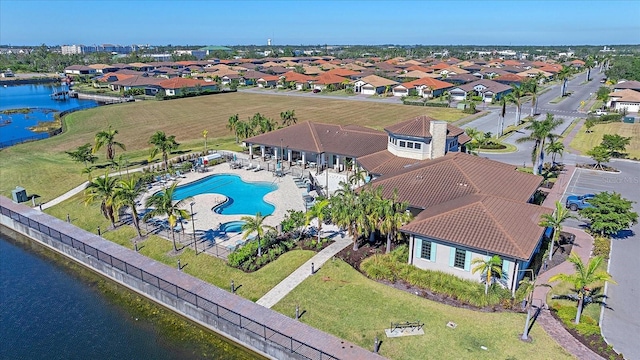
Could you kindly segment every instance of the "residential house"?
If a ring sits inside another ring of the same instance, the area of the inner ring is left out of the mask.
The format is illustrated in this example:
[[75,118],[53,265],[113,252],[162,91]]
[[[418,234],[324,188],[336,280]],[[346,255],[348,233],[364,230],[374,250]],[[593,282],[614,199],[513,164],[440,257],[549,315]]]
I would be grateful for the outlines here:
[[453,100],[464,100],[471,93],[474,95],[481,96],[483,102],[489,102],[496,101],[510,93],[513,89],[511,87],[491,80],[482,79],[474,82],[462,85],[454,88],[449,91]]
[[147,72],[152,70],[156,67],[152,64],[148,64],[139,62],[134,62],[136,63],[130,63],[129,65],[132,69],[143,72]]
[[640,91],[640,81],[624,81],[613,85],[613,91],[615,92],[627,89],[635,90],[636,91]]
[[543,70],[538,68],[532,68],[525,71],[515,74],[516,75],[523,78],[534,78],[538,76],[538,74],[542,74],[546,80],[553,78],[554,74]]
[[301,74],[294,71],[290,71],[280,76],[280,81],[289,84],[293,83],[296,90],[301,90],[309,88],[311,83],[314,79],[314,77],[305,74]]
[[257,86],[263,88],[271,88],[276,87],[277,84],[280,78],[279,76],[275,75],[265,75],[267,76],[260,77],[256,82]]
[[239,75],[241,75],[239,83],[244,86],[255,85],[256,85],[258,79],[270,75],[257,71],[251,70]]
[[210,82],[199,80],[176,77],[169,79],[164,79],[156,84],[160,89],[164,91],[166,96],[175,96],[184,95],[183,91],[184,92],[214,91],[218,89],[217,85]]
[[88,66],[96,70],[96,73],[101,74],[112,72],[119,70],[119,68],[115,66],[106,64],[92,64]]
[[441,95],[448,89],[452,88],[454,86],[447,82],[432,78],[426,77],[397,85],[393,89],[393,96],[408,96],[412,89],[416,89],[416,94],[424,98],[433,98]]
[[336,89],[340,88],[344,84],[351,82],[347,78],[336,75],[324,73],[316,77],[312,82],[312,88],[322,90],[330,86]]
[[375,75],[370,75],[357,80],[354,84],[354,92],[366,95],[371,95],[382,94],[388,92],[391,88],[393,86],[398,84],[398,82],[391,80]]
[[111,82],[109,85],[112,91],[119,91],[124,92],[133,89],[144,89],[144,95],[155,96],[160,89],[158,83],[166,79],[150,77],[145,73],[142,75],[136,75],[123,79]]
[[454,85],[460,85],[478,80],[479,77],[474,74],[456,74],[454,75],[448,75],[442,79],[444,81]]
[[441,78],[441,75],[436,73],[429,73],[418,70],[413,70],[402,74],[401,74],[397,76],[398,78],[413,79],[425,78],[426,77],[433,78],[437,78],[437,79]]
[[609,94],[609,100],[607,106],[617,111],[625,111],[629,113],[638,113],[640,110],[640,91],[636,91],[631,89],[623,89],[621,90],[615,91]]
[[509,74],[502,75],[492,79],[493,81],[506,85],[510,86],[514,84],[519,85],[523,82],[525,78],[515,74]]
[[80,75],[92,75],[96,74],[97,70],[94,68],[88,66],[82,65],[72,65],[65,68],[64,71],[65,74]]

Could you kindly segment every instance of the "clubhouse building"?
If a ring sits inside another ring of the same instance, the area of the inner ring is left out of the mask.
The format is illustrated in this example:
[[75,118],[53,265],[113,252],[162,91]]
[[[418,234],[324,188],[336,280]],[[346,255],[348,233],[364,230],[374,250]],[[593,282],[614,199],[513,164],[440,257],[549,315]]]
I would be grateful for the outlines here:
[[249,147],[251,156],[255,156],[254,149],[258,148],[262,157],[270,155],[267,149],[272,149],[274,158],[308,167],[331,168],[338,172],[346,168],[359,167],[368,173],[367,179],[372,187],[381,187],[385,198],[397,191],[399,201],[406,201],[415,218],[400,229],[408,237],[410,250],[409,263],[423,269],[436,270],[454,274],[462,278],[480,281],[481,274],[471,272],[471,261],[477,258],[483,259],[497,255],[501,258],[506,287],[514,292],[536,253],[540,251],[545,229],[538,225],[541,214],[550,214],[552,210],[530,203],[543,178],[517,171],[515,166],[464,153],[464,146],[470,139],[461,128],[423,116],[419,116],[390,126],[381,131],[354,125],[345,126],[310,122],[301,123],[246,139],[244,144]]

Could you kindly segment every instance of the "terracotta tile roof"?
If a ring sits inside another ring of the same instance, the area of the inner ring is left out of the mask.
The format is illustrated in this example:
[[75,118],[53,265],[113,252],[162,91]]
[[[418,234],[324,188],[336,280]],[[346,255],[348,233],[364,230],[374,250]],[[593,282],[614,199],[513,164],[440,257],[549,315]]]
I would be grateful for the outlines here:
[[524,78],[518,75],[508,73],[510,74],[505,74],[493,79],[493,81],[500,82],[498,81],[511,82],[521,82],[525,79]]
[[640,81],[624,81],[613,86],[614,90],[619,89],[628,89],[639,90],[640,92]]
[[418,209],[423,209],[471,194],[484,194],[526,203],[540,185],[542,177],[516,171],[515,166],[459,152],[455,152],[436,159],[418,161],[414,160],[414,164],[400,171],[386,174],[371,183],[375,186],[382,186],[384,196],[391,196],[394,189],[398,188],[398,194],[400,201],[408,201],[411,206]]
[[457,66],[450,66],[446,68],[439,71],[441,72],[446,71],[449,73],[462,74],[468,74],[469,72]]
[[347,78],[332,74],[324,73],[320,75],[314,80],[314,83],[319,84],[329,85],[330,84],[339,84],[345,81],[350,81]]
[[386,150],[380,151],[357,158],[357,163],[367,171],[372,174],[379,175],[389,174],[398,172],[408,167],[421,162],[420,160],[399,157]]
[[[387,127],[384,130],[390,133],[412,137],[427,138],[431,137],[430,129],[431,121],[437,121],[427,116],[422,115]],[[447,123],[447,137],[453,137],[458,136],[464,133],[464,130],[456,126]]]
[[111,65],[105,64],[90,64],[89,67],[97,70],[108,69],[116,69],[118,68]]
[[404,83],[400,84],[408,89],[414,88],[418,86],[426,86],[436,90],[444,89],[449,88],[454,86],[447,82],[428,77],[424,77],[419,79]]
[[103,75],[99,78],[98,79],[99,82],[107,82],[111,79],[117,79],[113,81],[118,81],[127,79],[135,76],[136,75],[127,74],[123,74],[112,72],[110,72]]
[[165,89],[179,89],[184,87],[191,88],[197,85],[204,86],[212,86],[214,83],[199,80],[177,77],[174,78],[168,79],[160,81],[157,85]]
[[523,64],[520,61],[516,60],[506,60],[501,63],[505,66],[512,66],[519,67]]
[[262,72],[251,70],[242,74],[242,77],[246,79],[257,79],[265,76],[269,76],[270,75]]
[[530,75],[533,75],[534,76],[539,73],[543,74],[546,77],[551,77],[553,74],[549,72],[545,71],[541,69],[532,68],[527,70],[516,74],[517,75],[523,77],[530,77]]
[[335,68],[326,72],[325,74],[331,74],[344,77],[348,77],[359,74],[359,72],[353,70],[341,68]]
[[260,81],[260,80],[267,81],[277,81],[281,78],[279,76],[273,75],[268,75],[261,77],[257,80]]
[[431,207],[421,212],[414,221],[402,227],[401,231],[408,233],[451,242],[492,254],[497,254],[517,258],[523,260],[528,260],[535,249],[545,229],[537,225],[542,214],[550,214],[553,210],[534,205],[488,195],[476,194],[471,194]]
[[404,70],[411,71],[419,71],[427,73],[428,72],[432,72],[432,69],[429,68],[425,66],[418,65],[415,65],[413,66],[408,67]]
[[380,131],[355,125],[346,126],[309,122],[303,122],[297,124],[246,139],[244,142],[275,147],[280,147],[281,141],[284,141],[283,146],[293,150],[315,153],[329,152],[335,154],[344,155],[355,158],[386,149],[387,145],[387,134]]
[[310,75],[317,75],[325,73],[322,69],[316,66],[304,66],[303,68],[305,72],[305,74]]
[[280,76],[284,77],[286,81],[291,82],[299,82],[297,83],[308,82],[314,80],[314,77],[305,74],[301,74],[294,71],[290,71]]
[[630,89],[625,89],[617,91],[616,91],[609,94],[609,97],[613,100],[611,101],[622,102],[640,102],[640,92]]
[[577,59],[574,60],[570,62],[573,64],[581,65],[585,65],[585,62],[581,60]]
[[551,64],[549,64],[539,68],[539,70],[554,74],[562,70],[562,66],[555,65]]
[[397,85],[399,83],[398,82],[385,78],[375,75],[370,75],[362,78],[360,80],[375,87],[380,87]]
[[398,75],[399,78],[415,78],[419,79],[424,78],[440,78],[441,76],[440,74],[434,73],[429,73],[418,70],[414,70],[407,72],[408,73]]
[[136,68],[153,67],[153,65],[148,64],[139,62],[129,63],[130,66]]
[[439,71],[447,68],[451,66],[450,65],[444,62],[441,62],[436,64],[430,65],[428,66],[436,71],[435,70]]
[[112,84],[116,85],[132,87],[139,86],[137,87],[146,86],[151,86],[155,85],[157,86],[159,82],[167,80],[166,79],[160,78],[149,77],[149,76],[136,75],[129,78],[112,82]]
[[353,63],[349,63],[344,66],[347,70],[348,69],[355,71],[361,71],[366,69],[365,67],[357,65],[358,64]]

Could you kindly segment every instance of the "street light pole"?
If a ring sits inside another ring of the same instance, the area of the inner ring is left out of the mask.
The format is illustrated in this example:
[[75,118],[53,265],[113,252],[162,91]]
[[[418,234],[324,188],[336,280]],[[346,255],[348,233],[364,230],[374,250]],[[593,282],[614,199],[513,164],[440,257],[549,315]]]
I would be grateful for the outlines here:
[[531,276],[533,287],[529,295],[529,299],[527,299],[527,315],[526,319],[525,324],[521,338],[521,340],[525,341],[529,341],[529,335],[528,337],[530,323],[531,319],[531,310],[533,298],[533,293],[535,290],[536,284],[535,286],[536,280],[535,275],[532,269],[525,269],[523,270],[518,270],[518,272],[531,272]]
[[195,205],[195,202],[191,202],[190,204],[191,210],[191,217],[192,223],[193,237],[195,253],[196,255],[198,254],[196,237],[195,230],[195,222],[193,209],[193,205]]

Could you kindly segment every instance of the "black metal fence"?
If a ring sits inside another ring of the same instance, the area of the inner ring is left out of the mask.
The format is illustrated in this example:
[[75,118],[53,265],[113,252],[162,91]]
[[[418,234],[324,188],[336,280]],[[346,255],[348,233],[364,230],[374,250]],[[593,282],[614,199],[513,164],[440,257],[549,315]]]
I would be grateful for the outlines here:
[[308,359],[338,359],[333,356],[268,326],[246,317],[241,314],[197,295],[179,286],[164,280],[124,261],[84,243],[79,240],[58,231],[30,218],[15,212],[0,205],[0,213],[53,239],[61,242],[121,271],[193,305],[197,308],[205,311],[219,320],[223,320],[247,330],[261,337],[265,340],[279,345],[287,349],[291,352],[302,356]]

